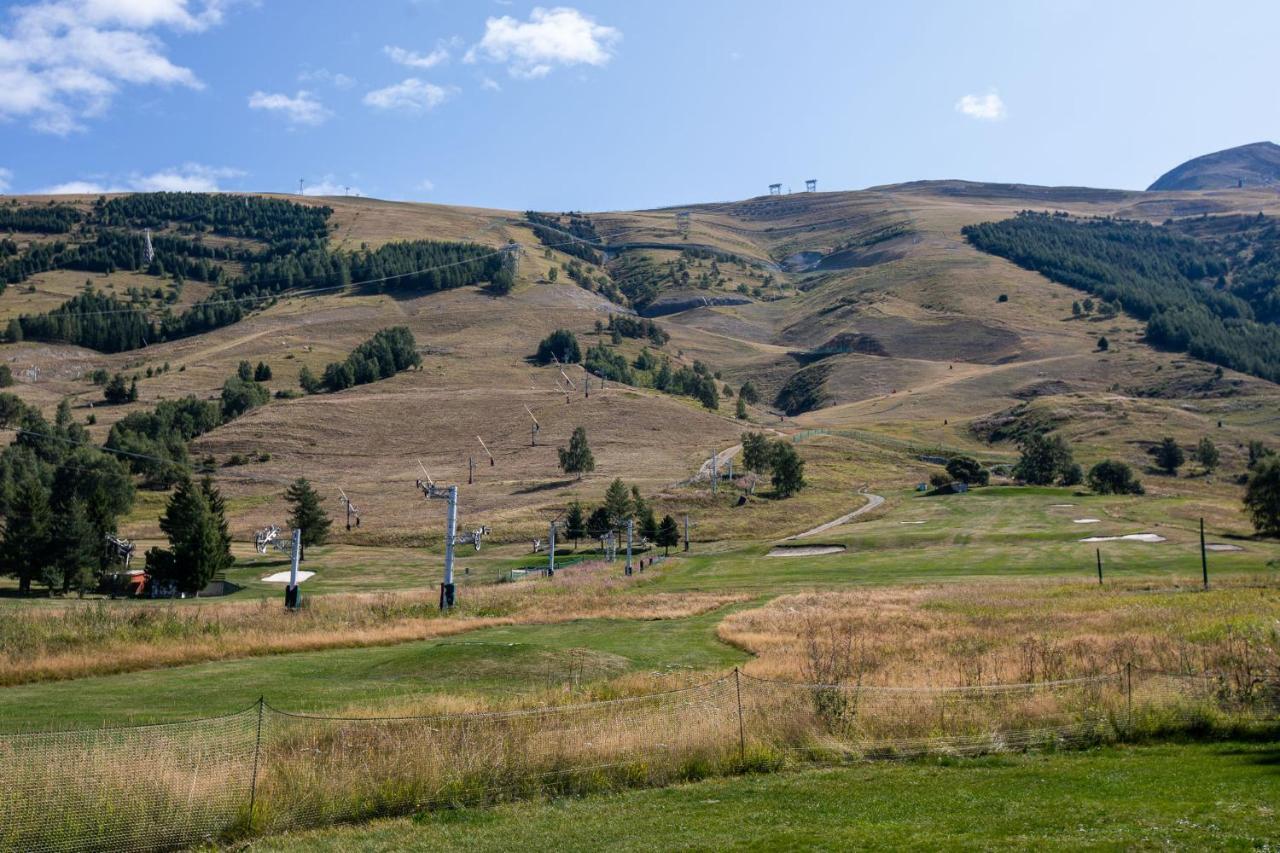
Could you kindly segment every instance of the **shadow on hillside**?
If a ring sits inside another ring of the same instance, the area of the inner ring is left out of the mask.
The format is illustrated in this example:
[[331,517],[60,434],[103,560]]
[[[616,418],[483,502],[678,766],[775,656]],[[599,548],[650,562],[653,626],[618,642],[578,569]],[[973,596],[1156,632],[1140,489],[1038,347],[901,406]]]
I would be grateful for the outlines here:
[[577,482],[573,477],[569,479],[539,483],[534,484],[516,489],[511,493],[514,495],[525,495],[565,488]]

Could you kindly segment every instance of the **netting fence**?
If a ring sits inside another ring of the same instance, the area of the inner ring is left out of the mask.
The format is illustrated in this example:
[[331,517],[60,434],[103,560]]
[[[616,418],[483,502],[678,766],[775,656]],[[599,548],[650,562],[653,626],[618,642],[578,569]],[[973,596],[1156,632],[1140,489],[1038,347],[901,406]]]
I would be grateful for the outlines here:
[[268,833],[438,807],[659,784],[738,769],[766,756],[821,762],[941,754],[960,755],[1102,743],[1138,733],[1189,731],[1205,725],[1275,720],[1280,712],[1280,677],[1256,679],[1245,688],[1219,676],[1167,674],[1126,667],[1120,673],[1043,683],[942,688],[799,684],[754,678],[738,672],[684,689],[606,701],[492,713],[388,718],[350,718],[289,713],[262,701],[236,714],[177,723],[71,732],[9,734],[0,741],[0,849],[29,851],[169,849],[241,835]]

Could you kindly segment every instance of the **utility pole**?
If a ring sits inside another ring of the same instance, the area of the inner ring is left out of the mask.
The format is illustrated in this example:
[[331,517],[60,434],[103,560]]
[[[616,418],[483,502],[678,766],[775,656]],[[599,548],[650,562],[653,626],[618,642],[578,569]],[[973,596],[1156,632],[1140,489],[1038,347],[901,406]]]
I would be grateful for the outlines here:
[[299,178],[299,195],[301,196],[305,195],[304,190],[305,182],[305,178]]
[[556,521],[550,522],[548,540],[549,544],[548,553],[548,577],[554,577],[555,571],[556,538],[557,528]]
[[1202,562],[1203,589],[1207,591],[1209,587],[1209,583],[1207,563],[1207,549],[1205,540],[1204,521],[1202,516],[1200,519],[1200,546]]
[[684,551],[687,552],[690,550],[689,525],[689,516],[686,512],[684,516]]
[[1096,549],[1098,580],[1100,587],[1103,583],[1103,567],[1100,548]]
[[296,611],[300,606],[300,593],[298,585],[298,570],[302,544],[301,539],[302,532],[301,528],[295,528],[292,532],[292,543],[291,556],[290,579],[285,591],[285,603],[286,609]]
[[633,573],[633,564],[632,560],[633,542],[634,522],[634,518],[628,518],[627,523],[627,536],[626,553],[625,574],[629,576]]
[[468,458],[468,484],[471,485],[474,481],[474,458],[470,455]]

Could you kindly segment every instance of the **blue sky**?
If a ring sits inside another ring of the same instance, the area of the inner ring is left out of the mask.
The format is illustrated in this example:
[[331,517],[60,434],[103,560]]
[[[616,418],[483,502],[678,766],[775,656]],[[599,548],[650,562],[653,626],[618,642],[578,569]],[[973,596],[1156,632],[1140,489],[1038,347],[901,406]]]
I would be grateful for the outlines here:
[[314,191],[519,209],[623,209],[750,197],[776,181],[799,190],[813,176],[821,189],[849,189],[913,179],[942,178],[1139,188],[1189,156],[1280,135],[1275,79],[1280,79],[1280,4],[1219,2],[851,2],[752,0],[570,0],[570,5],[446,0],[27,0],[0,6],[0,190],[199,189],[297,191],[300,177]]

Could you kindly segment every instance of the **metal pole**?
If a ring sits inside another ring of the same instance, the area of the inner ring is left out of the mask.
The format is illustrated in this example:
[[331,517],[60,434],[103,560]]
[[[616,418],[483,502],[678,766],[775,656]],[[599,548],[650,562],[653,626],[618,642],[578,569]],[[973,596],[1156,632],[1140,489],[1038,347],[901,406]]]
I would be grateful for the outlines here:
[[346,503],[346,528],[349,532],[351,529],[351,514],[352,514],[350,501],[348,500]]
[[468,485],[473,484],[474,474],[474,459],[471,455],[468,458],[469,471],[468,476]]
[[1125,685],[1127,709],[1127,724],[1128,732],[1131,737],[1133,730],[1132,705],[1132,663],[1127,661],[1125,669]]
[[1098,581],[1101,587],[1103,583],[1103,567],[1100,549],[1099,547],[1097,550],[1097,563]]
[[286,588],[285,604],[287,609],[297,609],[300,604],[300,593],[298,587],[298,569],[302,545],[301,540],[302,528],[295,528],[292,532],[292,539],[290,573],[289,583]]
[[448,486],[447,499],[447,514],[444,577],[441,587],[441,610],[447,610],[453,606],[454,596],[453,564],[454,560],[454,540],[456,535],[457,519],[457,485]]
[[1200,519],[1200,546],[1202,561],[1203,590],[1208,590],[1209,586],[1209,581],[1207,563],[1207,551],[1205,539],[1204,522],[1203,516]]
[[689,516],[686,512],[684,516],[684,551],[687,552],[690,550],[689,527]]
[[626,554],[625,575],[631,575],[633,571],[632,556],[633,535],[634,523],[634,519],[629,518],[627,522],[627,537]]
[[555,560],[557,524],[552,520],[549,530],[549,541],[548,576],[553,577],[555,573]]
[[718,487],[718,471],[717,469],[718,455],[714,449],[711,458],[711,488],[713,495],[717,493]]

